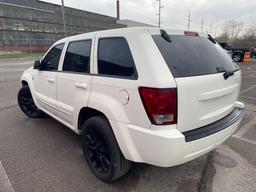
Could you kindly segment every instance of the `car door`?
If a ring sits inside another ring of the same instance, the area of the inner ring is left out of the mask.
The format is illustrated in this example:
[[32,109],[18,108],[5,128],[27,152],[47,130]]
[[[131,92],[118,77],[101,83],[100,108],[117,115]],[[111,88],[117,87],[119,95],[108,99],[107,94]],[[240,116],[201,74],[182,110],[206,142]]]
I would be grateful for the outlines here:
[[63,48],[64,48],[64,43],[56,45],[55,46],[51,48],[41,62],[40,68],[41,69],[37,70],[35,77],[34,75],[34,80],[35,96],[37,100],[38,104],[40,108],[47,111],[48,112],[56,114],[56,74],[58,67]]
[[70,41],[66,49],[66,53],[65,55],[61,72],[57,74],[57,100],[56,104],[58,109],[58,113],[59,117],[72,127],[75,127],[75,123],[80,110],[82,107],[87,106],[87,102],[89,95],[91,87],[91,74],[90,76],[91,52],[92,40],[84,40]]

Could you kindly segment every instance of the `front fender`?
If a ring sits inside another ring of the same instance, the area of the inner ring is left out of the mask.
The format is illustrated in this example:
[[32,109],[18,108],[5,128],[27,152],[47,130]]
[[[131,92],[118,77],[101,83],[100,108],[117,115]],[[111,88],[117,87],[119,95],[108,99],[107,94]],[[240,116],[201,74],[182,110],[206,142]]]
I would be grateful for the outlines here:
[[35,76],[34,71],[34,70],[32,67],[24,71],[20,79],[21,83],[23,81],[27,82],[28,85],[30,89],[31,94],[35,104],[37,105],[35,106],[39,106],[35,96],[35,89],[33,81],[34,76],[33,78],[34,74]]

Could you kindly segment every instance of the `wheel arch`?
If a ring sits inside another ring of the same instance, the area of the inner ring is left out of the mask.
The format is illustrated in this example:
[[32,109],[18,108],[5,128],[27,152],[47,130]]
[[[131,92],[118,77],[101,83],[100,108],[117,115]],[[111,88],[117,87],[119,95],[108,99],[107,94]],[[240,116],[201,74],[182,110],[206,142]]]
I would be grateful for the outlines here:
[[233,54],[238,54],[236,53],[244,54],[244,52],[240,50],[235,50],[237,51],[233,51]]
[[128,149],[128,148],[123,138],[122,134],[116,124],[117,123],[113,123],[106,114],[94,108],[86,107],[82,107],[84,108],[81,108],[78,116],[77,127],[78,132],[76,133],[82,134],[82,129],[81,129],[84,122],[90,118],[96,116],[100,116],[106,119],[110,126],[115,138],[120,149],[122,154],[123,154],[126,159],[131,160],[133,159],[132,155]]
[[22,86],[27,86],[28,85],[29,86],[28,82],[26,80],[22,80],[21,82]]
[[100,116],[104,117],[108,122],[108,119],[106,115],[102,112],[96,109],[88,107],[82,107],[79,112],[77,124],[77,128],[80,132],[82,127],[82,126],[85,121],[92,117],[96,116]]
[[31,88],[29,89],[33,89],[32,85],[31,84],[32,78],[29,74],[25,73],[23,73],[20,80],[22,85],[23,86],[29,85],[28,86]]
[[33,80],[32,81],[32,76],[28,73],[26,73],[24,72],[20,80],[21,81],[21,85],[24,86],[29,86],[29,88],[31,92],[33,99],[37,107],[38,107],[38,103],[35,96],[34,87],[32,82]]

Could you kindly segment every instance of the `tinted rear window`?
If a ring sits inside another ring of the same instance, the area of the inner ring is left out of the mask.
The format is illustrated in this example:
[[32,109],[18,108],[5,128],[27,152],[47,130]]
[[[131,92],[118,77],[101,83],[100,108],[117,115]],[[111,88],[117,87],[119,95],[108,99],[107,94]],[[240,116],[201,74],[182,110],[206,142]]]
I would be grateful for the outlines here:
[[185,77],[203,75],[218,73],[217,69],[234,70],[235,66],[230,58],[218,44],[215,44],[208,39],[204,37],[193,36],[175,35],[170,35],[171,42],[166,41],[161,35],[154,35],[153,38],[161,53],[172,73],[174,77]]

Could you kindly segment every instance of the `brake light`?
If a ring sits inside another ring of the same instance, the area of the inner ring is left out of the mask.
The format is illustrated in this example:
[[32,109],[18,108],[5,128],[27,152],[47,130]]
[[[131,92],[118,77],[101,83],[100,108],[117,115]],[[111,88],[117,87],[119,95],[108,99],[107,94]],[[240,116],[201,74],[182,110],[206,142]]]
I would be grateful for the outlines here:
[[154,88],[140,87],[139,90],[140,95],[144,106],[148,116],[152,124],[159,125],[165,125],[176,124],[177,122],[177,90],[176,88],[172,88],[160,89]]
[[184,34],[187,36],[199,36],[197,32],[188,31],[184,31]]

